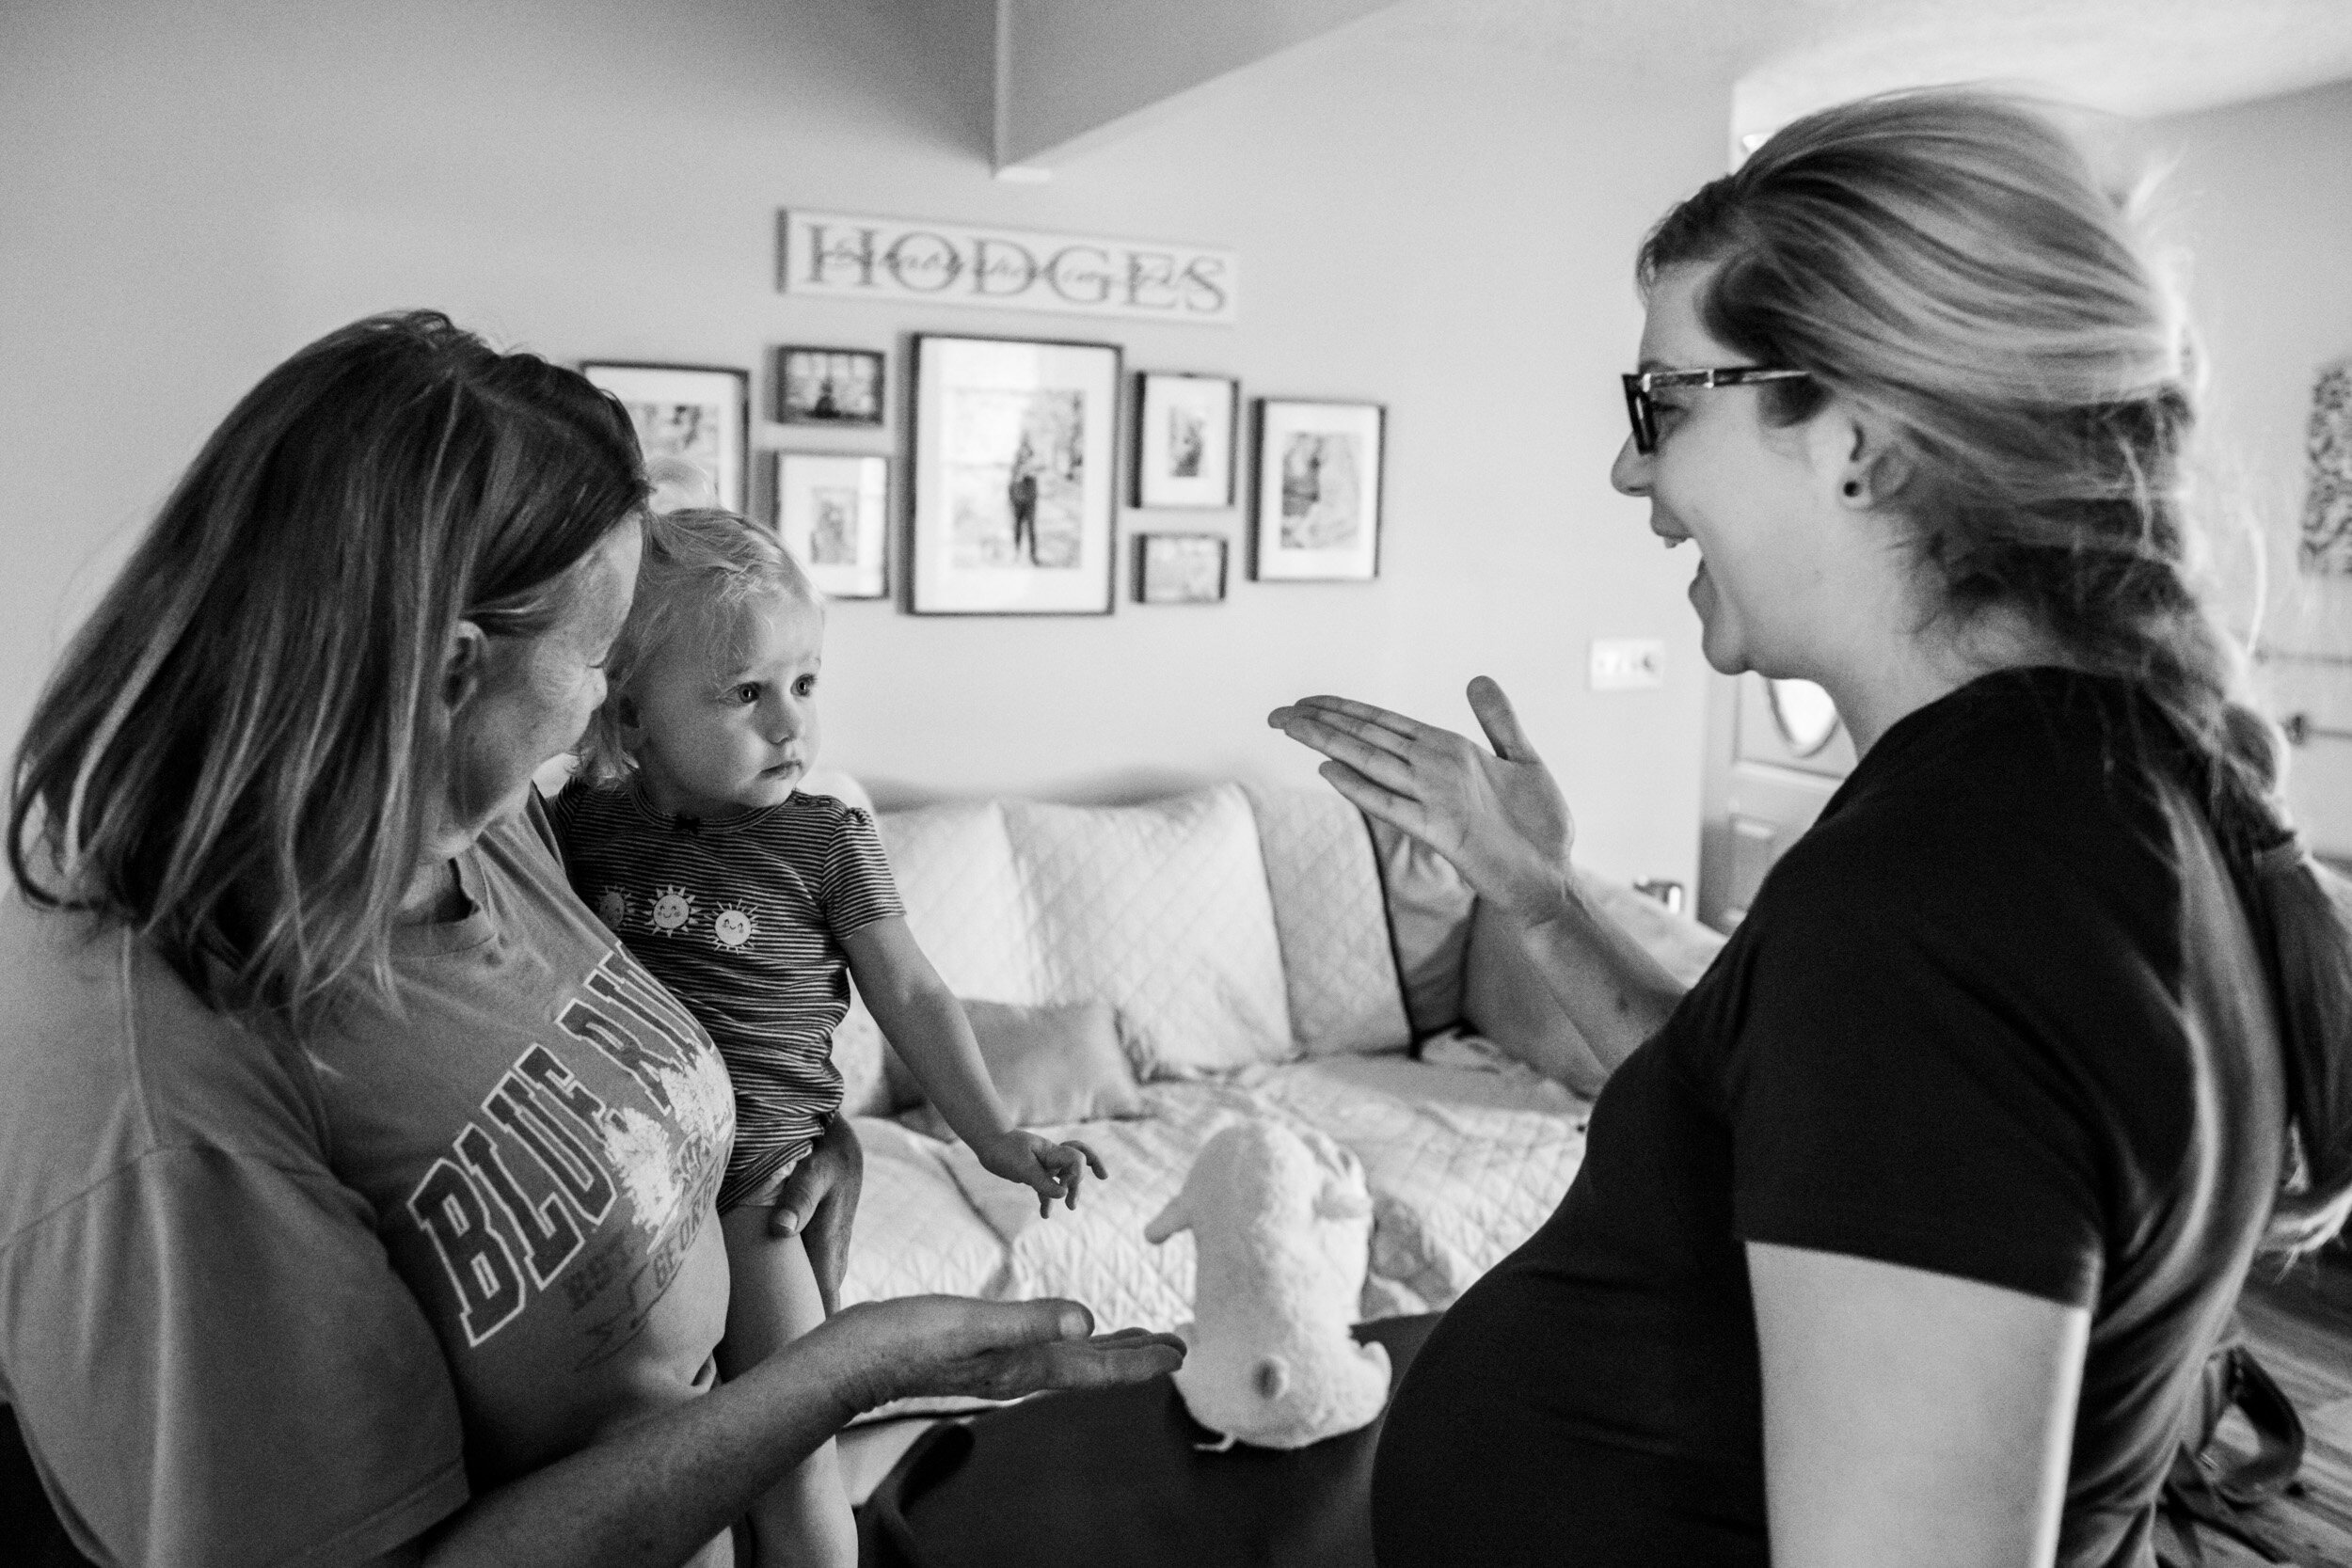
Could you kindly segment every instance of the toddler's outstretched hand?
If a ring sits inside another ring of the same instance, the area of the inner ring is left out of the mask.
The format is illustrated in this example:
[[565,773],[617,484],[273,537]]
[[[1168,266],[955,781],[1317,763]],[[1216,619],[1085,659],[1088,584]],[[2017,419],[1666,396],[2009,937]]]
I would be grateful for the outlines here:
[[987,1170],[1009,1180],[1028,1186],[1040,1195],[1041,1217],[1049,1216],[1053,1200],[1059,1197],[1073,1211],[1081,1183],[1089,1167],[1097,1179],[1108,1180],[1108,1169],[1089,1147],[1075,1141],[1057,1143],[1024,1130],[1014,1129],[977,1142],[972,1151]]

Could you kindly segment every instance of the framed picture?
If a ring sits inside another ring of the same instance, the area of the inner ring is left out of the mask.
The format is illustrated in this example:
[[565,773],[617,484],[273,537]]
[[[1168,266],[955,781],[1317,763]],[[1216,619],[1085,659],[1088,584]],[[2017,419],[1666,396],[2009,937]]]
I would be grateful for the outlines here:
[[792,452],[776,453],[777,526],[780,541],[819,591],[835,599],[882,598],[887,593],[886,550],[888,506],[888,461],[881,456]]
[[1141,604],[1195,604],[1222,602],[1226,596],[1228,542],[1222,535],[1207,533],[1141,533],[1135,536],[1135,597]]
[[1262,399],[1256,403],[1255,484],[1252,534],[1252,577],[1259,580],[1370,580],[1377,577],[1382,499],[1385,408],[1372,404]]
[[777,351],[777,420],[787,424],[806,423],[876,427],[884,423],[885,357],[875,351],[787,346]]
[[590,382],[618,398],[628,409],[645,456],[673,455],[691,462],[710,475],[721,504],[742,514],[748,506],[748,372],[733,368],[591,360],[580,368]]
[[1141,509],[1225,508],[1233,505],[1234,464],[1239,401],[1237,382],[1230,378],[1172,372],[1142,372],[1136,376],[1136,418],[1133,504]]
[[914,338],[910,609],[917,614],[1103,614],[1113,610],[1118,409],[1121,353],[1110,344],[921,335]]

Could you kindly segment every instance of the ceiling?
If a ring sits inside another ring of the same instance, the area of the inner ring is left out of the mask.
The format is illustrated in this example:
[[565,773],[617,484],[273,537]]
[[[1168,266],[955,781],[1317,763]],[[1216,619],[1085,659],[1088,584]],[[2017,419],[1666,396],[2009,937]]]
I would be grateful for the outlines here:
[[1053,37],[1059,23],[1115,10],[1137,57],[1149,58],[1153,29],[1197,30],[1200,15],[1160,0],[997,0],[999,121],[1086,127],[1053,146],[999,147],[998,161],[1048,168],[1064,150],[1094,145],[1179,96],[1340,25],[1379,28],[1391,43],[1652,65],[1664,58],[1715,63],[1736,82],[1729,132],[1734,144],[1817,106],[1887,88],[1939,82],[1992,81],[2049,93],[2098,110],[2136,117],[2187,112],[2352,78],[2352,0],[1248,0],[1260,43],[1190,80],[1137,75],[1123,93],[1105,100],[1098,71],[1084,107],[1040,101],[1071,73],[1021,71],[1022,39]]

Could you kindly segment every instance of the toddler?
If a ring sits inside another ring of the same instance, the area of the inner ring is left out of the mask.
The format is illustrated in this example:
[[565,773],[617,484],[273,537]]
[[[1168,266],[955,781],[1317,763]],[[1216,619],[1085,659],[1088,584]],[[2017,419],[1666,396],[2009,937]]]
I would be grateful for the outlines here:
[[[993,1091],[965,1016],[909,932],[870,815],[797,787],[816,759],[824,610],[810,583],[773,538],[730,512],[689,509],[649,518],[634,605],[609,660],[610,693],[582,744],[582,774],[553,808],[572,885],[636,957],[698,1017],[721,1049],[735,1087],[738,1134],[717,1203],[733,1280],[720,1370],[735,1376],[822,1321],[824,1307],[801,1238],[769,1233],[780,1185],[841,1103],[843,1083],[830,1057],[831,1036],[848,1009],[850,977],[934,1105],[989,1171],[1073,1206],[1085,1168],[1107,1174],[1091,1150],[1013,1129]],[[760,1563],[854,1564],[854,1528],[831,1442],[752,1511]]]

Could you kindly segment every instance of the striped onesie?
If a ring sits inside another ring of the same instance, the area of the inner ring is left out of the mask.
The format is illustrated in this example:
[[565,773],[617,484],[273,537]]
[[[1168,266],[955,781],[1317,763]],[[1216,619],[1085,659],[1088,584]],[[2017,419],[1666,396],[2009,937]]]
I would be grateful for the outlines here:
[[721,1213],[748,1203],[772,1203],[777,1188],[842,1102],[842,1080],[831,1058],[831,1036],[847,1011],[850,989],[841,936],[903,911],[870,815],[830,797],[797,792],[781,804],[713,818],[674,817],[658,810],[633,784],[567,788],[551,805],[571,885],[637,960],[686,1005],[716,1041],[732,1079],[737,1110],[737,1136],[717,1201]]

